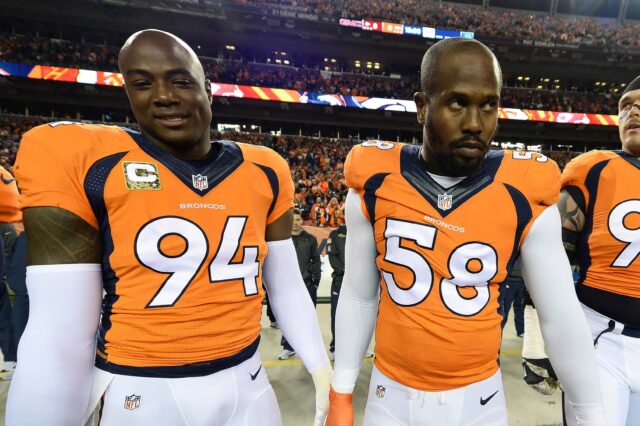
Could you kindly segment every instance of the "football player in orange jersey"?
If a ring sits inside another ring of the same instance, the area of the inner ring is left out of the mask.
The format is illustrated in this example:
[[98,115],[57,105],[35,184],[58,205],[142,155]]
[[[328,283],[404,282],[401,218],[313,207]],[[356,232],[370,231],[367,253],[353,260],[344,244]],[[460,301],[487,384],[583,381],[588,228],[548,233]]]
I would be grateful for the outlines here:
[[[619,102],[619,134],[623,150],[615,151],[594,150],[579,156],[567,164],[562,176],[562,190],[559,205],[562,221],[565,248],[572,264],[577,265],[579,274],[576,290],[588,322],[596,350],[596,357],[606,416],[611,426],[640,425],[640,310],[640,192],[637,183],[640,178],[640,76],[626,87]],[[553,375],[539,370],[539,376],[548,377],[544,381],[553,388]],[[537,348],[544,346],[539,339],[535,339],[536,329],[532,328]],[[572,407],[564,407],[570,415]],[[535,310],[531,311],[535,321]]]
[[297,260],[291,240],[293,185],[287,163],[271,149],[232,142],[210,141],[211,87],[193,50],[177,37],[161,31],[147,30],[131,35],[120,52],[119,67],[124,76],[127,94],[142,133],[115,127],[60,122],[37,127],[23,136],[15,170],[21,185],[21,199],[28,242],[27,284],[31,300],[31,313],[18,350],[19,364],[9,394],[6,424],[83,425],[99,400],[103,400],[100,425],[282,425],[278,404],[258,355],[263,280],[279,325],[311,373],[316,387],[316,425],[322,424],[327,407],[331,370],[317,323],[316,315],[299,273],[291,273],[289,266]]
[[562,246],[560,216],[555,204],[559,197],[560,183],[558,166],[540,153],[488,150],[497,126],[501,79],[500,67],[493,53],[477,40],[451,39],[438,42],[425,53],[421,70],[422,91],[415,95],[418,122],[423,126],[424,136],[422,146],[370,141],[353,148],[345,164],[345,177],[350,188],[346,205],[348,233],[346,245],[346,270],[337,314],[335,363],[328,426],[352,426],[353,418],[352,393],[363,356],[376,326],[376,356],[364,418],[364,426],[426,425],[441,426],[507,425],[507,414],[498,361],[501,338],[500,285],[520,252],[525,280],[540,311],[544,333],[554,365],[576,414],[569,424],[605,425],[598,382],[590,373],[595,367],[595,358],[586,323],[579,306],[572,283],[570,267]]

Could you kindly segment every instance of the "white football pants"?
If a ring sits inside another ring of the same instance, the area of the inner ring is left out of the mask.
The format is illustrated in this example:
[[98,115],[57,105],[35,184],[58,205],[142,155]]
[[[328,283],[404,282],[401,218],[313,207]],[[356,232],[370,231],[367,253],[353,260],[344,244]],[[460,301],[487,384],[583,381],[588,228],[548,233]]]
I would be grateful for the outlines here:
[[[613,330],[607,331],[612,320],[583,305],[583,309],[594,341],[597,337],[596,357],[605,413],[608,421],[608,426],[635,426],[640,425],[640,374],[640,338],[622,335],[623,325],[613,321]],[[565,412],[571,413],[569,405],[565,403]]]
[[371,378],[367,403],[362,426],[508,426],[506,405],[500,371],[483,381],[474,383],[465,387],[441,392],[431,392],[415,390],[386,377],[374,365]]
[[282,422],[277,400],[257,351],[253,357],[236,366],[203,377],[171,378],[154,378],[118,375],[95,369],[90,412],[94,409],[103,395],[103,402],[99,424],[101,426],[233,426],[281,426]]

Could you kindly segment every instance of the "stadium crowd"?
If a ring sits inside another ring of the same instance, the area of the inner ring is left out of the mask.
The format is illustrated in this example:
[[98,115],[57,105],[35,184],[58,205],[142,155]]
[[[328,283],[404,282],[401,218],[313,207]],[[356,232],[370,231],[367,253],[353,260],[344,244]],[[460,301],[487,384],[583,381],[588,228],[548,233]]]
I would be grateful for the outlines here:
[[[288,161],[295,186],[295,200],[297,207],[301,209],[304,219],[316,226],[337,226],[345,221],[343,208],[347,190],[343,172],[345,158],[352,146],[360,141],[354,138],[337,138],[302,136],[275,136],[270,134],[248,133],[222,133],[212,130],[212,139],[226,139],[258,145],[262,145],[272,148]],[[57,119],[41,117],[0,114],[0,166],[11,170],[23,134],[33,127]],[[563,168],[568,161],[580,153],[568,151],[550,151],[546,153]],[[136,128],[136,124],[129,127]]]
[[[414,93],[420,89],[414,78],[395,78],[352,72],[347,73],[320,71],[320,64],[315,68],[286,66],[237,60],[202,57],[202,61],[208,78],[213,82],[290,89],[307,92],[399,99],[412,99]],[[117,70],[117,48],[31,36],[4,35],[0,35],[0,61],[75,67],[113,71]],[[519,87],[504,87],[502,94],[502,106],[509,108],[536,109],[555,111],[613,114],[617,114],[617,101],[607,94],[601,94],[590,92],[524,89]]]
[[551,16],[547,13],[538,13],[521,10],[505,9],[484,9],[448,3],[417,0],[356,0],[342,1],[320,0],[233,0],[237,4],[247,4],[256,6],[291,7],[331,18],[376,19],[406,24],[471,31],[478,35],[504,38],[514,41],[526,40],[550,43],[572,44],[602,48],[613,50],[617,48],[630,49],[640,47],[640,40],[636,35],[640,27],[640,22],[630,22],[620,26],[612,20],[573,16]]

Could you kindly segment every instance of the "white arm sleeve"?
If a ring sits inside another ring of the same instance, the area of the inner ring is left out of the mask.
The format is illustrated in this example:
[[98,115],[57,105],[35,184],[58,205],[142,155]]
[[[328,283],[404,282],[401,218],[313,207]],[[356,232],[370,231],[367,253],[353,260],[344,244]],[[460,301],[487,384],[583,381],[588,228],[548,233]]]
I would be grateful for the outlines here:
[[349,190],[345,204],[347,231],[345,254],[345,271],[336,314],[336,343],[334,373],[332,386],[339,393],[351,393],[355,385],[363,357],[370,343],[377,317],[379,298],[379,272],[375,261],[377,254],[372,226],[362,213],[360,196],[355,190]]
[[99,321],[102,296],[102,281],[100,264],[69,264],[65,265],[40,265],[27,267],[26,280],[30,303],[29,318],[18,348],[16,369],[9,392],[6,411],[6,426],[30,425],[80,426],[90,397],[95,357],[96,333]]
[[300,357],[310,374],[329,363],[320,331],[315,309],[304,283],[299,269],[295,248],[291,239],[286,240],[268,242],[269,251],[263,266],[263,274],[264,284],[268,294],[270,303],[278,324],[283,334]]
[[524,279],[536,308],[550,360],[571,404],[577,408],[583,407],[585,412],[602,404],[593,344],[586,320],[576,295],[570,267],[561,238],[561,220],[558,208],[554,205],[547,208],[536,220],[522,245],[521,252]]

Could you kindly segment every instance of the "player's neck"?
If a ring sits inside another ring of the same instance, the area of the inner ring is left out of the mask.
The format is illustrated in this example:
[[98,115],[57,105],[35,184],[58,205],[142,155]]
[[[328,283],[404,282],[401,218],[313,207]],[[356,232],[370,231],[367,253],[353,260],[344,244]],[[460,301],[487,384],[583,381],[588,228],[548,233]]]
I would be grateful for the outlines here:
[[294,231],[294,230],[291,231],[291,235],[294,236],[299,236],[302,232],[302,227],[300,228],[299,229]]

